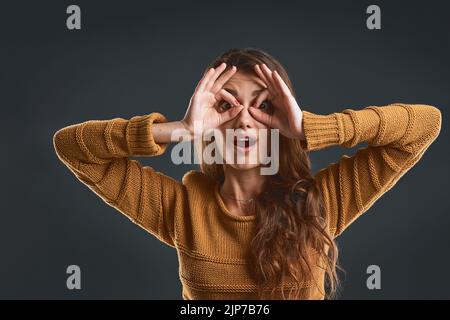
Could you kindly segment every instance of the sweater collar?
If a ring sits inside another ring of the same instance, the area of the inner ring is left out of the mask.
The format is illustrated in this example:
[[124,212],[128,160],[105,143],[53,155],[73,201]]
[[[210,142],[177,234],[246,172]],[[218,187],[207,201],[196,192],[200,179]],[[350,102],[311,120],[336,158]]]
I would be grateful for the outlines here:
[[253,221],[256,219],[256,215],[238,216],[234,214],[231,213],[227,208],[220,194],[220,181],[217,181],[215,185],[214,192],[216,199],[217,202],[221,210],[227,218],[240,222],[246,222]]

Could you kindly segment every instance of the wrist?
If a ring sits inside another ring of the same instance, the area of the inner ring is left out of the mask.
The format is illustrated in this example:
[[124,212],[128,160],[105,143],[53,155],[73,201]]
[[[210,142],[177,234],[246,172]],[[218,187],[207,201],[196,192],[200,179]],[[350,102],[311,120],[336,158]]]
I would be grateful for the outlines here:
[[306,138],[304,132],[303,119],[304,119],[302,110],[301,112],[300,110],[300,119],[298,120],[299,126],[296,135],[297,139],[302,140],[306,140]]
[[195,134],[194,133],[194,126],[184,119],[179,121],[178,120],[179,126],[180,128],[185,130],[190,139],[192,139],[193,138]]
[[191,139],[202,137],[204,129],[204,125],[201,121],[195,120],[194,123],[187,121],[184,119],[180,121],[179,121],[181,126],[187,131]]
[[306,137],[305,137],[303,129],[302,129],[300,133],[299,133],[297,137],[298,139],[303,141],[306,140]]

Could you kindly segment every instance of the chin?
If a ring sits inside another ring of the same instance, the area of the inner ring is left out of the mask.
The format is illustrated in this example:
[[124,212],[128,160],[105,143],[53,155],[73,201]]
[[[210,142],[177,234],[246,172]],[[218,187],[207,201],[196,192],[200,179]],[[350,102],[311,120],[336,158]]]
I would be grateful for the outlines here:
[[254,164],[244,163],[242,164],[237,163],[233,164],[226,164],[229,166],[233,168],[233,169],[240,170],[249,170],[253,169],[258,168],[262,165],[258,164]]

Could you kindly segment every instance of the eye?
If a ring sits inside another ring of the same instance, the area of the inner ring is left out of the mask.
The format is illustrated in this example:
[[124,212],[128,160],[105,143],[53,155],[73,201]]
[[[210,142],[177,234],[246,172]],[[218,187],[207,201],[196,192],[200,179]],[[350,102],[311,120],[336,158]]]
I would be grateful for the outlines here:
[[259,109],[260,109],[265,112],[268,113],[272,113],[273,109],[273,107],[272,103],[268,100],[265,100],[260,104]]
[[233,106],[230,103],[224,100],[222,101],[218,104],[218,108],[219,112],[224,112],[231,108]]

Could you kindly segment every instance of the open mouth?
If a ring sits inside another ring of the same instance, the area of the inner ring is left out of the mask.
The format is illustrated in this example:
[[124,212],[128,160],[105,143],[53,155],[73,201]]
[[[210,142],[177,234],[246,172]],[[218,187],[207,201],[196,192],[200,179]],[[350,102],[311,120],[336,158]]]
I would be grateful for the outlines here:
[[246,135],[244,136],[240,136],[234,137],[234,146],[246,152],[250,150],[255,146],[257,141],[256,137]]

